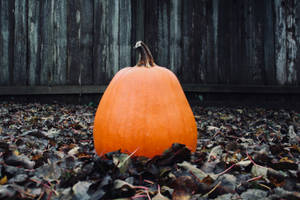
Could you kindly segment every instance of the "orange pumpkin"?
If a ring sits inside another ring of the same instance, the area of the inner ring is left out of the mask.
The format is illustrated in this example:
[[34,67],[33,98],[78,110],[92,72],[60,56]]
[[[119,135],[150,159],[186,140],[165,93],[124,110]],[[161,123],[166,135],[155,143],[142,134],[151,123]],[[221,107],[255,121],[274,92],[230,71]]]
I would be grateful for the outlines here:
[[197,132],[196,123],[191,109],[179,82],[175,75],[169,70],[154,63],[150,50],[143,42],[139,41],[134,47],[140,51],[140,59],[136,66],[123,68],[114,76],[103,95],[100,102],[95,116],[93,133],[94,137],[94,146],[96,151],[99,156],[103,155],[108,152],[119,150],[126,153],[133,153],[137,156],[153,157],[162,153],[174,143],[178,143],[185,144],[190,150],[195,151],[197,140]]

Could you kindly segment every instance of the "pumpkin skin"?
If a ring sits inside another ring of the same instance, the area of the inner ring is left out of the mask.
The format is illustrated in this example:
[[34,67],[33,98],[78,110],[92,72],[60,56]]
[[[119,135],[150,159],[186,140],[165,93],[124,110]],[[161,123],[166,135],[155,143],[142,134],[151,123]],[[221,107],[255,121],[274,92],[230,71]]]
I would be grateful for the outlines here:
[[152,157],[161,154],[174,143],[178,143],[185,144],[190,150],[195,151],[197,142],[197,129],[195,120],[191,109],[179,82],[176,76],[169,70],[163,67],[158,66],[153,62],[151,67],[137,65],[133,67],[127,67],[122,69],[114,76],[103,95],[100,102],[95,116],[93,133],[94,137],[94,146],[99,157],[106,153],[118,150],[127,153],[132,153],[136,156]]

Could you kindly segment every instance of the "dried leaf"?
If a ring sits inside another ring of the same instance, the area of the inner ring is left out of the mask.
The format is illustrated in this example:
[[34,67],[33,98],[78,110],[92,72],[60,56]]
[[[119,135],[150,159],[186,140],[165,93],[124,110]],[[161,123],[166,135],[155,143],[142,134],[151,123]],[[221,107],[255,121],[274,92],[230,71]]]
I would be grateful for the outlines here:
[[200,169],[190,163],[186,161],[182,162],[184,163],[179,163],[177,164],[178,166],[183,168],[195,175],[199,180],[203,180],[205,178],[209,176],[210,177],[214,180],[217,178],[217,175],[212,174],[208,174],[204,172]]
[[0,181],[0,185],[2,185],[6,184],[8,179],[7,180],[7,176],[5,176],[1,178]]
[[89,188],[89,186],[93,183],[87,182],[81,182],[81,181],[77,183],[72,187],[72,190],[76,199],[83,200],[89,200],[90,198],[89,194],[87,192]]

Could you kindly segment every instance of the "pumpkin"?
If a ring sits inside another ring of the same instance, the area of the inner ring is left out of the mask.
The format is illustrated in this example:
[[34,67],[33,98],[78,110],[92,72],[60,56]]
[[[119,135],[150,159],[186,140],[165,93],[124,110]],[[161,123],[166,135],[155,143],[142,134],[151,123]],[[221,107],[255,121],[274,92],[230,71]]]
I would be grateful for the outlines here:
[[139,52],[140,58],[136,66],[123,68],[112,79],[105,91],[101,99],[95,115],[93,133],[95,150],[100,157],[106,153],[118,150],[138,156],[152,157],[161,154],[174,143],[178,143],[185,144],[190,150],[195,151],[197,140],[197,129],[194,116],[177,77],[168,69],[155,64],[149,48],[142,42],[140,41],[136,43],[135,47]]

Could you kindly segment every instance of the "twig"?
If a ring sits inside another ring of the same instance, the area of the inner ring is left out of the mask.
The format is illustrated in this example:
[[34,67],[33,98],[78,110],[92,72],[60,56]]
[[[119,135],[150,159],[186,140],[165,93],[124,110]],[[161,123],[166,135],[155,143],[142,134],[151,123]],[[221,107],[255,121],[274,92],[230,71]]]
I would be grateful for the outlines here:
[[30,180],[41,185],[47,189],[48,189],[52,192],[55,193],[56,196],[58,196],[58,192],[50,186],[51,185],[50,183],[48,182],[50,184],[50,185],[45,184],[45,183],[42,182],[34,179],[32,178],[28,179]]
[[265,167],[258,164],[254,162],[254,161],[248,153],[246,150],[246,154],[248,158],[253,164],[254,165],[261,167],[267,168],[269,167]]
[[253,164],[253,165],[257,165],[253,160],[250,155],[249,155],[247,151],[246,150],[246,154],[248,158]]
[[257,184],[269,190],[269,191],[273,190],[271,188],[266,185],[265,185],[261,183]]
[[264,176],[260,175],[262,176],[259,176],[252,178],[246,181],[248,182],[252,182],[260,179]]
[[146,191],[148,191],[150,189],[144,186],[134,186],[131,188],[136,189],[142,189]]
[[155,182],[145,179],[144,178],[144,182],[148,183],[153,185],[154,183]]
[[220,176],[226,173],[234,167],[237,165],[235,164],[232,165],[224,171],[216,175],[219,176]]
[[221,131],[217,131],[214,135],[213,138],[214,138],[219,134],[221,134]]
[[216,188],[220,186],[221,182],[219,182],[215,187],[214,185],[214,189],[213,187],[209,192],[202,196],[204,197],[208,197],[208,195],[212,193],[212,192],[216,190]]
[[45,194],[45,190],[43,190],[37,200],[41,200],[44,194]]
[[127,157],[126,158],[123,162],[124,163],[137,152],[139,148],[138,148],[134,151]]
[[[144,190],[140,192],[144,193],[144,194],[137,194],[134,196],[130,198],[135,199],[141,197],[146,197],[149,199],[147,200],[151,200],[151,198],[149,194],[149,188],[148,188],[144,186],[134,186],[131,188],[136,189],[140,189]],[[145,194],[146,194],[147,195],[143,195]]]
[[50,192],[48,196],[47,200],[50,200],[52,196],[53,193],[51,189]]
[[149,200],[151,200],[151,198],[149,194],[149,193],[148,189],[146,192],[148,199]]
[[28,197],[29,198],[33,199],[37,196],[35,195],[30,193],[25,191],[25,190],[22,189],[18,186],[14,184],[12,185],[14,189],[18,191],[20,194],[21,192],[22,197],[24,195]]

